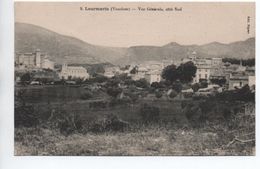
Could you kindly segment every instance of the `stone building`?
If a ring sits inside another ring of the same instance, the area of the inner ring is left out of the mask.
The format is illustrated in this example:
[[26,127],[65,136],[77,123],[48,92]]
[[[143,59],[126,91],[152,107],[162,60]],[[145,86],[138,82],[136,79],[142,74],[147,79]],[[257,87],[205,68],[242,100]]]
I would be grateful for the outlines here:
[[84,79],[84,80],[89,78],[89,75],[87,71],[84,67],[80,66],[68,66],[67,64],[63,64],[62,67],[61,71],[59,75],[61,79],[67,79],[65,80],[70,79],[79,78]]

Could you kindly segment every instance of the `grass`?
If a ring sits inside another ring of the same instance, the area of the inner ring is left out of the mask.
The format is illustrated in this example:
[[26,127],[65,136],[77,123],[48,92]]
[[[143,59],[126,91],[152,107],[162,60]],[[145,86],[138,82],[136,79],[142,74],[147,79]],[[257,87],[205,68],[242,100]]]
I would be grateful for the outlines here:
[[58,155],[62,156],[66,155],[75,156],[79,155],[86,156],[134,156],[178,156],[183,155],[187,156],[206,155],[254,155],[254,144],[248,144],[235,143],[228,147],[226,145],[231,141],[228,139],[223,139],[223,132],[218,133],[206,130],[206,128],[202,129],[167,129],[167,127],[161,127],[154,125],[149,127],[126,131],[127,132],[108,132],[96,134],[94,133],[87,133],[85,134],[75,133],[68,136],[64,136],[57,131],[43,128],[18,128],[15,132],[15,155]]
[[[234,102],[225,103],[212,101],[207,103],[192,100],[193,105],[187,105],[183,109],[182,100],[145,99],[145,98],[139,99],[136,103],[118,104],[116,106],[96,107],[91,107],[90,103],[96,100],[79,100],[81,90],[83,89],[66,87],[53,92],[46,89],[42,90],[29,90],[28,97],[25,98],[26,104],[34,106],[31,115],[35,113],[40,122],[37,126],[28,128],[20,126],[16,126],[15,131],[15,155],[69,155],[74,156],[78,155],[93,156],[134,156],[178,156],[183,155],[188,156],[193,155],[254,155],[255,141],[254,112],[249,115],[245,115],[242,104]],[[104,115],[115,114],[121,119],[130,123],[130,127],[123,132],[115,132],[107,131],[99,133],[90,132],[89,127],[91,123],[104,120]],[[59,124],[59,120],[65,120],[59,116],[54,116],[50,121],[51,113],[69,117],[77,114],[82,124],[83,130],[74,130],[66,136],[60,133],[59,127],[53,124]],[[148,126],[141,125],[142,123],[140,112],[142,107],[145,103],[159,108],[159,124],[155,124]],[[233,114],[230,119],[220,118],[226,112]],[[191,112],[189,113],[196,116],[188,120],[185,110]],[[205,111],[197,108],[200,103],[204,104]],[[28,115],[27,111],[20,112],[16,111],[15,114],[20,113]],[[35,100],[31,101],[26,98],[32,99],[30,95],[34,95]],[[193,120],[197,124],[203,124],[192,126]],[[66,96],[71,96],[64,100],[60,99]],[[205,117],[202,123],[200,117]],[[254,102],[251,107],[254,111]],[[206,121],[211,121],[209,125]]]

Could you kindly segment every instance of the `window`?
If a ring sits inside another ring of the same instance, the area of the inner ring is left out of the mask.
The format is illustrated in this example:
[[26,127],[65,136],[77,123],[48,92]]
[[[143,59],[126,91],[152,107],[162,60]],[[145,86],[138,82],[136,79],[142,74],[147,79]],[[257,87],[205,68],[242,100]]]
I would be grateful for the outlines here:
[[208,74],[205,74],[205,78],[206,80],[208,76],[206,75]]
[[199,80],[201,78],[201,74],[199,74]]

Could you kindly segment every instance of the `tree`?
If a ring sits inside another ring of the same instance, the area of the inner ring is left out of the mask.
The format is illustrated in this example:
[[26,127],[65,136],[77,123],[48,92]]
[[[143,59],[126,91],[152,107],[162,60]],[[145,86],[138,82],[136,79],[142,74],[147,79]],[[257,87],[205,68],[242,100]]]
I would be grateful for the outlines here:
[[179,73],[179,80],[183,83],[188,83],[192,81],[196,74],[197,68],[194,64],[194,63],[190,61],[188,62],[187,62],[183,64],[180,65],[177,69],[177,70]]
[[188,83],[192,81],[193,77],[195,77],[197,69],[193,62],[190,61],[183,64],[182,64],[178,67],[177,67],[174,65],[173,64],[168,66],[165,68],[164,69],[162,73],[162,78],[168,80],[166,81],[170,81],[172,83],[178,80],[183,83]]
[[136,74],[138,71],[136,65],[130,72],[130,74]]
[[200,86],[200,84],[198,83],[196,83],[192,85],[191,87],[195,93],[196,92],[199,90]]
[[168,81],[172,82],[171,83],[175,81],[179,78],[179,73],[175,65],[171,64],[173,65],[170,65],[164,68],[162,72],[162,78],[167,80]]
[[162,83],[164,82],[152,82],[151,87],[156,88],[154,89],[163,88],[166,86]]
[[220,86],[222,86],[226,84],[226,79],[224,78],[222,79],[213,79],[209,80],[212,82],[210,83],[216,84]]
[[173,88],[175,92],[176,91],[178,93],[182,91],[182,83],[181,85],[180,81],[177,81],[172,84],[172,90]]

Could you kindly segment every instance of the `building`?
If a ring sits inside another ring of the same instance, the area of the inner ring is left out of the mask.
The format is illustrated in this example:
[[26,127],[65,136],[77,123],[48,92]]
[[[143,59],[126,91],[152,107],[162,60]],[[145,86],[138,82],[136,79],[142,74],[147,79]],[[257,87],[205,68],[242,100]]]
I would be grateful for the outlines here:
[[248,78],[248,83],[249,87],[251,87],[255,86],[255,76],[253,75],[249,75]]
[[137,71],[135,74],[131,74],[131,78],[134,80],[139,80],[143,78],[145,78],[145,76],[148,72],[148,69],[145,67],[139,67],[138,66]]
[[54,70],[54,62],[50,61],[49,59],[45,57],[42,61],[41,66],[42,69],[49,69]]
[[120,73],[120,68],[118,67],[106,67],[105,69],[104,76],[108,77],[109,78],[110,78]]
[[147,73],[145,74],[145,78],[149,84],[152,84],[154,82],[160,82],[161,80],[161,72],[159,71],[152,71],[154,72]]
[[212,66],[218,66],[222,64],[222,58],[214,57],[216,58],[211,58],[211,62]]
[[38,49],[34,52],[30,53],[18,53],[16,54],[15,63],[16,68],[21,69],[52,69],[53,71],[54,67],[54,62],[50,61],[47,56],[46,54],[41,53],[40,49]]
[[84,80],[89,78],[89,75],[87,71],[84,67],[80,66],[68,66],[67,64],[63,64],[62,67],[61,71],[59,77],[60,75],[60,78],[64,79],[68,79],[79,78],[84,79]]
[[201,66],[197,66],[197,71],[195,76],[193,80],[193,83],[197,83],[201,81],[202,80],[206,80],[208,81],[210,77],[211,69],[212,68],[208,65],[199,65]]
[[232,90],[236,88],[241,88],[246,85],[248,84],[248,76],[244,75],[234,75],[236,76],[231,76],[229,79],[229,90]]
[[217,70],[217,69],[221,69],[222,65],[222,58],[214,57],[216,58],[208,58],[198,57],[196,52],[194,51],[186,58],[182,59],[182,63],[185,63],[189,61],[193,62],[197,68],[196,74],[193,80],[193,83],[197,83],[203,80],[209,81],[211,74]]

